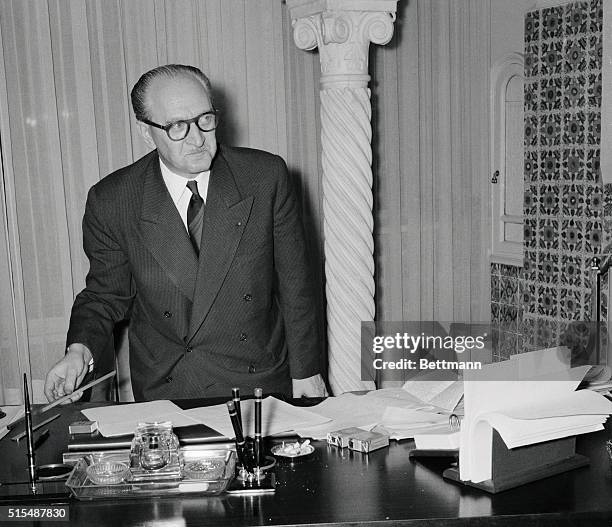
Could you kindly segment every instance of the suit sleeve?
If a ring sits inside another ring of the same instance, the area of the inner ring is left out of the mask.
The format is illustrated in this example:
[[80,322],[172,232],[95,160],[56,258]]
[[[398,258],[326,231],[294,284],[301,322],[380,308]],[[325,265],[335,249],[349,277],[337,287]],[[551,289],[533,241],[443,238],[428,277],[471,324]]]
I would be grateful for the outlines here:
[[91,188],[88,197],[83,222],[83,245],[90,264],[85,289],[78,294],[73,305],[67,339],[67,345],[78,342],[88,346],[96,363],[100,360],[112,336],[115,323],[125,318],[134,298],[131,275],[127,257],[112,231],[108,218],[112,216],[113,202],[98,199],[95,187]]
[[320,373],[320,343],[317,319],[316,302],[314,295],[314,285],[307,255],[303,226],[300,218],[296,192],[289,178],[286,165],[280,157],[279,159],[277,185],[274,208],[274,255],[280,308],[284,319],[286,340],[288,348],[290,372],[291,378],[296,379],[306,378]]

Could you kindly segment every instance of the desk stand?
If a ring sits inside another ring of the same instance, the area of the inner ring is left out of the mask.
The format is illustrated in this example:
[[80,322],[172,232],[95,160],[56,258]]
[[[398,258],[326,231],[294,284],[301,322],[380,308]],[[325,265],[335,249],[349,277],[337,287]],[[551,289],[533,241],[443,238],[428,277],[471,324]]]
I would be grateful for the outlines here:
[[492,458],[492,479],[479,483],[474,483],[470,481],[461,481],[458,468],[452,467],[443,472],[444,478],[494,494],[508,489],[584,466],[589,465],[589,458],[575,453],[576,437],[558,439],[512,449],[508,449],[497,431],[493,429]]

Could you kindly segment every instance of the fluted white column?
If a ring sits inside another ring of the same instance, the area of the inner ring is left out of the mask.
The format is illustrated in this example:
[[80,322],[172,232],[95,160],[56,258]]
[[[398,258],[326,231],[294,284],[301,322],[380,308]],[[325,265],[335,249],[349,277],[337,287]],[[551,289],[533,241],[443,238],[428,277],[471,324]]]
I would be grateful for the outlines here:
[[392,38],[397,0],[287,0],[293,22],[295,44],[301,49],[310,50],[318,47],[321,65],[321,142],[322,146],[324,237],[329,365],[329,380],[335,395],[348,391],[374,388],[374,379],[362,379],[361,362],[361,321],[374,321],[375,309],[373,219],[371,127],[371,109],[368,67],[369,43],[386,44]]

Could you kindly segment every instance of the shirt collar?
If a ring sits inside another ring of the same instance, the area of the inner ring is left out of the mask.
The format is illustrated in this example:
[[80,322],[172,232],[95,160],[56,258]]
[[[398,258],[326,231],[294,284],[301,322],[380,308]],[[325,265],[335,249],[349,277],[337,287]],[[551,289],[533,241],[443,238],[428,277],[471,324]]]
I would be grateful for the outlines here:
[[167,167],[160,157],[159,159],[161,172],[164,181],[174,203],[177,203],[181,197],[183,193],[187,189],[186,185],[189,180],[195,180],[198,184],[201,196],[203,194],[202,190],[203,190],[201,183],[208,181],[210,171],[201,172],[196,176],[192,178],[186,178],[175,173]]

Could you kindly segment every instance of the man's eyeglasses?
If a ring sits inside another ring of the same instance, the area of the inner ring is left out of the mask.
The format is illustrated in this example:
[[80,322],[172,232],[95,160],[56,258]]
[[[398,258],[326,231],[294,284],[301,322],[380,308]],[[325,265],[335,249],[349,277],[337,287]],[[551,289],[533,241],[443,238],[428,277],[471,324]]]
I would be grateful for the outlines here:
[[191,125],[195,123],[199,130],[203,132],[208,132],[214,130],[218,124],[218,115],[216,110],[211,110],[203,113],[191,119],[175,121],[166,125],[161,125],[146,119],[141,119],[142,122],[160,129],[164,130],[172,141],[180,141],[186,138],[189,133]]

